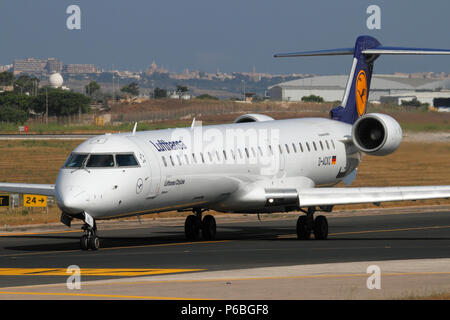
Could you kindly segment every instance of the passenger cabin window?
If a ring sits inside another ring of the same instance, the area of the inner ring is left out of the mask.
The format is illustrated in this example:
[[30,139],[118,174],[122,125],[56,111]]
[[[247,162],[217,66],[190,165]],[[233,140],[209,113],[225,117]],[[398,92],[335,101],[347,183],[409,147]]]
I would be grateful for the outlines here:
[[303,151],[303,147],[301,143],[299,143],[300,149],[302,153]]
[[317,147],[315,142],[313,141],[314,150],[317,151]]
[[326,145],[328,150],[330,150],[330,149],[329,145],[328,140],[325,140]]
[[322,141],[319,141],[321,148],[322,152],[324,149]]
[[306,142],[306,145],[309,153],[311,150],[308,142]]
[[136,159],[133,154],[116,154],[116,162],[119,168],[120,167],[126,167],[139,166],[139,165]]
[[292,143],[292,146],[295,153],[297,153],[297,151],[296,147],[294,143]]
[[331,140],[331,141],[333,148],[334,150],[335,148],[334,140]]
[[67,161],[65,162],[64,167],[65,168],[81,168],[83,165],[88,156],[87,154],[71,154]]
[[91,154],[88,160],[86,167],[93,168],[102,168],[113,167],[115,166],[114,162],[114,158],[112,154],[108,155],[99,155]]
[[162,159],[165,167],[167,167],[167,163],[165,158],[166,157],[162,156]]

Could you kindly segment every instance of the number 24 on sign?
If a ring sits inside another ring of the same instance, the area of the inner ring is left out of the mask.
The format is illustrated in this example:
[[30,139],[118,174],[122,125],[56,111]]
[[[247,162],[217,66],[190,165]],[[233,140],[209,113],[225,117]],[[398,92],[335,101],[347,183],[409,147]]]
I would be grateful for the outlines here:
[[24,207],[46,207],[47,205],[47,198],[46,196],[36,195],[25,194],[24,197]]

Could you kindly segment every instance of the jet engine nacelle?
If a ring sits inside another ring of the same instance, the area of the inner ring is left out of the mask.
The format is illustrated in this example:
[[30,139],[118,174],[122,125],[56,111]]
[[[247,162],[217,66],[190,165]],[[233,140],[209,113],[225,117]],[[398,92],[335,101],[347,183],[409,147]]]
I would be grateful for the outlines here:
[[361,151],[371,155],[380,156],[388,155],[396,150],[400,145],[402,138],[402,130],[398,122],[393,118],[385,114],[371,113],[372,114],[367,114],[358,119],[353,125],[352,130],[352,137],[354,145]]

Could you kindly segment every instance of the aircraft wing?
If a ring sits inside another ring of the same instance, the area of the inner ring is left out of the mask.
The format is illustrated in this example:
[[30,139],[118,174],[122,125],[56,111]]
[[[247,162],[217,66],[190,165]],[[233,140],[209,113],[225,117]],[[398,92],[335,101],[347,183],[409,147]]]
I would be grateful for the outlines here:
[[30,194],[50,196],[55,196],[55,184],[35,184],[13,183],[0,183],[0,192],[8,192],[13,193]]
[[446,198],[450,198],[450,185],[442,186],[416,186],[394,187],[374,187],[352,188],[319,188],[303,189],[299,194],[299,207],[316,206],[368,203],[375,203],[391,201],[421,200],[425,199]]

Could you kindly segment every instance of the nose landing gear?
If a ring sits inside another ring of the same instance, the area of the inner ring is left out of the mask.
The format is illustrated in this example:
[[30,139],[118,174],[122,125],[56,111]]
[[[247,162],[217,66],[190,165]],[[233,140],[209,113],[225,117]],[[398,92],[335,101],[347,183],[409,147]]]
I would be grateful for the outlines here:
[[86,250],[90,249],[95,251],[99,249],[100,245],[100,242],[98,236],[96,235],[97,229],[96,223],[94,219],[88,214],[84,213],[86,223],[82,226],[82,231],[83,229],[85,234],[81,237],[80,242],[80,246],[82,250]]
[[206,210],[199,208],[194,208],[193,210],[194,214],[190,215],[186,218],[185,225],[185,235],[187,240],[192,241],[198,240],[200,237],[200,230],[204,240],[214,240],[216,235],[216,223],[215,218],[211,215],[207,215],[202,219],[202,213]]

